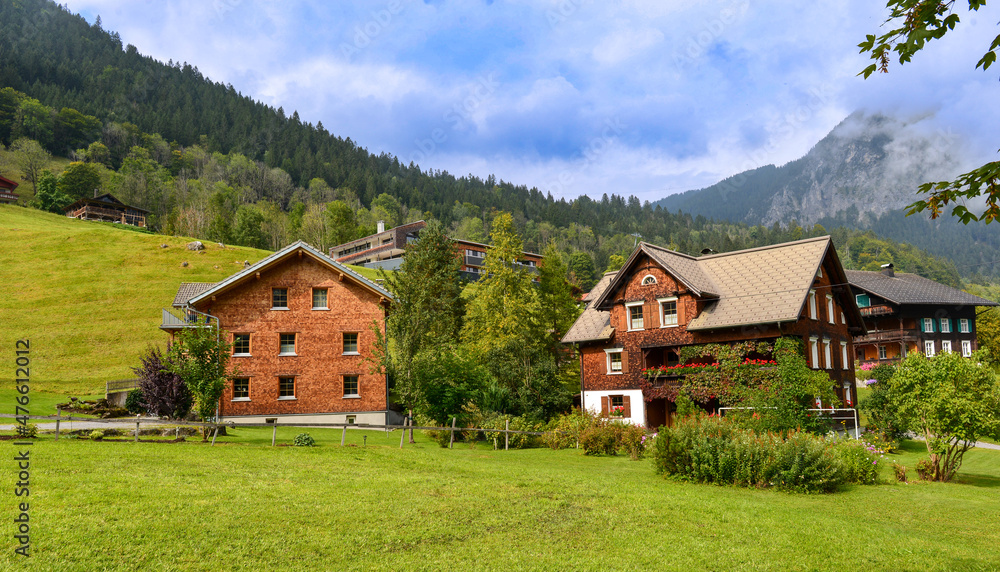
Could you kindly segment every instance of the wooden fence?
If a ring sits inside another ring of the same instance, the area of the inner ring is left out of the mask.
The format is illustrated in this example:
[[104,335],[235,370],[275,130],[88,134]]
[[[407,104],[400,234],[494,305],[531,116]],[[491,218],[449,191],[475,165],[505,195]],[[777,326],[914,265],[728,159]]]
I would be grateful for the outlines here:
[[[55,440],[59,439],[62,422],[95,422],[128,425],[135,425],[134,436],[137,443],[142,424],[148,424],[176,426],[193,426],[212,429],[212,446],[214,446],[219,426],[231,428],[240,427],[272,427],[272,446],[276,445],[276,433],[278,426],[294,428],[343,428],[341,445],[345,445],[347,428],[361,429],[383,430],[387,433],[397,429],[403,429],[399,447],[402,448],[407,430],[429,430],[450,432],[449,448],[453,448],[456,432],[471,432],[500,433],[504,435],[504,450],[509,450],[509,435],[514,434],[541,436],[549,434],[572,435],[565,431],[526,431],[509,429],[509,419],[505,420],[505,429],[465,427],[456,427],[456,418],[452,418],[452,425],[448,427],[420,426],[411,425],[408,418],[401,424],[327,423],[224,423],[173,421],[143,417],[102,419],[78,417],[62,417],[60,411],[55,415],[44,416],[28,415],[0,414],[0,418],[13,418],[55,422]],[[575,446],[579,448],[578,438]]]

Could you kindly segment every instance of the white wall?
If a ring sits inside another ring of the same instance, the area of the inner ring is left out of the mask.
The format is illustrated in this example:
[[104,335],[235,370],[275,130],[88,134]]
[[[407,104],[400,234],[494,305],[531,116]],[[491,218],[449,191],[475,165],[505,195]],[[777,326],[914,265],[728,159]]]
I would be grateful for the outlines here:
[[585,409],[597,415],[601,415],[601,400],[602,396],[619,395],[629,396],[630,400],[631,417],[622,418],[623,421],[641,426],[645,426],[645,404],[641,390],[611,390],[607,391],[583,391],[583,402]]

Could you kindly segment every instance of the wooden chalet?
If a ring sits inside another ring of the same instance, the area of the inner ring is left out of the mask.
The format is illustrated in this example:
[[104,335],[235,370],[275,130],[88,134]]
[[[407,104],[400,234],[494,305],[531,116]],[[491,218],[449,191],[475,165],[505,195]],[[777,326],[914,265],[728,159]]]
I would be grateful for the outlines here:
[[79,200],[66,207],[64,211],[67,217],[71,218],[119,223],[146,228],[146,218],[150,211],[125,204],[110,194],[104,194],[91,199],[87,198]]
[[860,363],[879,363],[896,362],[911,352],[922,352],[929,357],[942,352],[958,352],[968,358],[977,350],[976,323],[977,307],[998,306],[995,302],[973,295],[914,274],[895,272],[892,264],[888,264],[880,271],[846,271],[856,303],[865,322],[867,333],[854,338],[856,357]]
[[[606,273],[586,298],[587,308],[561,341],[577,345],[581,363],[581,404],[588,410],[606,416],[613,408],[624,407],[624,421],[653,428],[670,424],[676,405],[662,398],[648,398],[642,393],[643,369],[680,364],[679,351],[682,347],[710,343],[733,343],[752,340],[770,342],[784,336],[801,338],[809,367],[827,372],[843,403],[853,404],[854,365],[852,345],[853,335],[864,335],[864,323],[854,301],[841,264],[829,236],[747,250],[694,257],[641,242],[618,272]],[[706,408],[718,407],[719,403],[708,403]]]
[[14,191],[19,185],[18,183],[4,177],[0,176],[0,203],[14,204],[21,198]]

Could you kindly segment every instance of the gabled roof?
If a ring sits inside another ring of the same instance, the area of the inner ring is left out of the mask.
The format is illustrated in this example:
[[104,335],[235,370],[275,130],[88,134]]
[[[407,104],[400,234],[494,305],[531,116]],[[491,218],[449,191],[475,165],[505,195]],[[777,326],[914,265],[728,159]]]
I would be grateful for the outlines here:
[[607,289],[617,272],[609,272],[604,274],[600,280],[585,298],[588,302],[587,307],[562,339],[562,343],[575,343],[591,341],[609,340],[615,329],[610,326],[610,312],[597,310],[594,301]]
[[[832,276],[834,284],[846,284],[846,279],[828,236],[720,254],[693,257],[641,242],[611,283],[594,301],[593,307],[602,310],[610,309],[617,291],[628,278],[630,269],[641,254],[646,254],[696,296],[711,301],[687,326],[688,331],[708,330],[728,327],[798,321],[820,266],[829,253],[835,261],[836,275]],[[854,304],[842,304],[851,324],[863,329],[862,319]]]
[[976,306],[996,306],[1000,304],[914,274],[897,272],[892,276],[876,271],[857,271],[847,270],[846,274],[850,285],[885,299],[897,305],[914,304],[930,304]]
[[172,305],[174,307],[181,307],[186,306],[189,300],[214,286],[217,283],[202,283],[181,283]]
[[152,212],[145,209],[129,205],[127,205],[109,193],[92,198],[82,198],[67,206],[62,210],[67,211],[75,209],[86,204],[95,204],[106,207],[121,208],[130,209],[147,213]]
[[300,240],[265,258],[253,265],[219,282],[188,300],[188,304],[194,304],[225,291],[245,280],[255,276],[257,272],[261,272],[279,263],[288,257],[299,251],[310,256],[318,262],[342,273],[358,284],[379,296],[383,297],[387,300],[393,300],[392,294],[379,285],[365,278],[342,264],[323,254],[313,247]]
[[12,191],[18,187],[19,183],[1,176],[0,177],[0,188],[8,189]]

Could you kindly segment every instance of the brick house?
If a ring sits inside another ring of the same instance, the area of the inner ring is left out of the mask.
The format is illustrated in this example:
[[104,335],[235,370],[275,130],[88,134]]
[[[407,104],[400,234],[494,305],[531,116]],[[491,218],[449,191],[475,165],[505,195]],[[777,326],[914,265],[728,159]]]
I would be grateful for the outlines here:
[[997,306],[997,303],[913,274],[895,272],[892,264],[887,264],[880,272],[868,271],[846,271],[858,307],[864,319],[867,333],[854,339],[857,361],[864,363],[895,362],[911,352],[922,352],[928,356],[953,351],[969,358],[978,348],[976,333],[976,307]]
[[645,399],[641,388],[644,368],[678,365],[680,347],[710,343],[732,343],[751,340],[772,342],[783,335],[801,339],[810,368],[827,371],[842,401],[851,404],[854,375],[852,335],[864,333],[864,324],[848,285],[845,274],[829,236],[746,250],[693,257],[641,242],[618,272],[606,273],[585,299],[588,306],[561,341],[577,345],[581,363],[581,404],[588,410],[605,415],[614,407],[624,407],[625,421],[650,427],[669,425],[676,406],[665,399]]
[[260,422],[266,418],[300,422],[365,423],[378,424],[397,421],[396,414],[388,409],[388,390],[386,376],[371,373],[365,357],[371,357],[375,336],[371,329],[374,323],[384,332],[386,313],[392,294],[303,242],[298,241],[218,283],[182,283],[174,302],[175,312],[164,311],[163,329],[172,334],[204,320],[216,319],[233,347],[231,365],[236,376],[226,387],[220,403],[221,416],[231,422]]
[[[383,222],[378,222],[377,233],[329,248],[330,257],[341,263],[390,270],[396,270],[402,263],[406,246],[419,238],[420,231],[426,226],[426,222],[421,220],[385,230]],[[452,238],[457,254],[461,260],[460,272],[464,278],[474,281],[478,279],[483,270],[486,251],[491,247],[485,244]],[[537,267],[542,259],[541,255],[524,251],[518,263],[527,271],[537,273]]]

